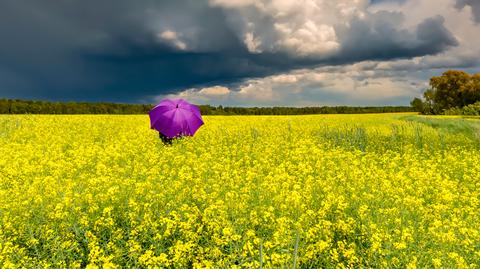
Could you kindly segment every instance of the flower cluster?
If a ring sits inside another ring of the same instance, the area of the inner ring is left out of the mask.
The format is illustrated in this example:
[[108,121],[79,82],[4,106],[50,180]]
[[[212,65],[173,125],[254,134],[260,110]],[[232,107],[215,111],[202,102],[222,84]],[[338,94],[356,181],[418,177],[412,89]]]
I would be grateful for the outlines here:
[[249,116],[204,116],[205,124],[194,137],[174,141],[172,146],[164,146],[157,133],[149,129],[148,116],[64,115],[0,116],[0,268],[120,268],[129,267],[152,268],[339,268],[377,267],[386,268],[479,268],[480,259],[480,144],[471,136],[450,132],[421,123],[405,121],[397,114],[375,115]]

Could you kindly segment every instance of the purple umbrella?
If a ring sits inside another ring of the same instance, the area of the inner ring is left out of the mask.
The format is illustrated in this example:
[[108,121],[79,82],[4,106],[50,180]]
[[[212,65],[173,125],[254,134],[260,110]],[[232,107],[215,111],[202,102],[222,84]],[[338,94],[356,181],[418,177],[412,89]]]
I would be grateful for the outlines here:
[[182,99],[164,99],[149,112],[151,127],[167,137],[172,138],[179,136],[193,136],[200,126],[204,124],[198,107]]

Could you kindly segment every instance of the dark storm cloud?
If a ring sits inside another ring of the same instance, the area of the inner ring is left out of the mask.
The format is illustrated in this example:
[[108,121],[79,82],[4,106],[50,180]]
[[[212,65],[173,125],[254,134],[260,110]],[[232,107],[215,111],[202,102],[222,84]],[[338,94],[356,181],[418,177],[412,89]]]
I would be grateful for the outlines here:
[[[173,68],[180,63],[184,63],[188,54],[178,52],[159,41],[156,35],[158,31],[177,28],[195,33],[190,36],[197,39],[195,50],[207,49],[218,52],[241,51],[242,47],[232,32],[223,26],[223,14],[217,9],[209,8],[206,4],[199,1],[131,1],[124,0],[106,1],[23,1],[7,0],[0,2],[0,70],[8,70],[0,75],[0,83],[7,80],[11,83],[0,85],[0,94],[10,97],[17,96],[26,98],[30,97],[95,99],[100,98],[129,100],[129,97],[136,98],[157,90],[171,90],[173,86],[187,86],[193,82],[197,82],[198,78],[189,76],[186,68],[201,68],[196,60],[186,65],[174,72]],[[12,81],[24,81],[23,86],[17,89]],[[209,57],[202,53],[200,57],[204,59]],[[211,58],[218,61],[219,55],[213,54],[217,59]],[[203,22],[200,26],[195,21]]]
[[457,0],[456,2],[456,6],[458,9],[462,9],[463,8],[466,6],[470,6],[472,10],[473,15],[473,19],[474,19],[476,23],[480,23],[480,1],[478,0]]
[[[289,56],[278,54],[250,54],[232,30],[226,27],[225,16],[222,10],[209,7],[205,1],[113,1],[81,1],[70,2],[48,1],[7,1],[0,2],[0,35],[4,41],[0,45],[0,87],[0,94],[9,97],[65,99],[103,99],[119,101],[131,101],[149,95],[172,92],[176,90],[211,83],[230,83],[246,77],[261,76],[303,65],[304,60],[291,61]],[[164,30],[173,30],[188,33],[185,39],[191,46],[190,51],[181,51],[158,39],[157,34]],[[22,87],[16,87],[14,81],[24,81]]]
[[439,16],[427,19],[418,25],[416,31],[412,32],[402,29],[397,29],[404,19],[403,14],[396,12],[381,11],[371,15],[366,19],[354,19],[350,24],[351,28],[339,27],[338,32],[342,47],[342,51],[338,58],[341,60],[353,61],[370,60],[385,60],[399,58],[407,58],[439,53],[447,49],[451,46],[456,46],[458,43],[451,33],[443,25],[444,21],[443,17]]
[[[277,51],[258,53],[249,52],[240,38],[233,18],[223,9],[210,7],[207,1],[201,0],[160,1],[150,0],[59,1],[49,0],[33,1],[3,0],[0,5],[0,97],[19,98],[35,98],[59,100],[101,100],[134,102],[160,94],[171,93],[191,87],[238,83],[246,78],[261,77],[298,68],[370,60],[405,58],[437,53],[456,45],[456,41],[444,26],[441,17],[430,18],[419,24],[414,33],[396,28],[402,19],[401,13],[377,12],[364,20],[356,19],[350,23],[351,28],[337,28],[341,46],[340,54],[329,58],[305,57]],[[181,40],[187,47],[183,50],[159,36],[164,30],[181,34]],[[271,20],[264,18],[265,28],[271,27]]]

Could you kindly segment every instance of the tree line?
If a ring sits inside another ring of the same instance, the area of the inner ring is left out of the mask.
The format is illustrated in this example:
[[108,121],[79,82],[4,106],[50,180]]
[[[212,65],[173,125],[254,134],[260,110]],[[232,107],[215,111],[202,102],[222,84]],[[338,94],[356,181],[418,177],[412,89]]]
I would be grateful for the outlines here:
[[[130,104],[108,103],[70,102],[55,102],[27,100],[0,99],[0,114],[146,114],[155,106],[151,104]],[[379,107],[371,106],[365,107],[343,106],[335,106],[331,107],[327,106],[317,107],[229,107],[205,105],[199,105],[202,115],[296,115],[319,114],[350,114],[373,113],[412,112],[414,108],[407,106],[387,106]]]
[[0,114],[143,114],[147,113],[154,106],[146,104],[129,104],[107,103],[72,102],[56,102],[42,101],[26,100],[0,99]]
[[376,107],[372,106],[368,107],[339,106],[305,107],[224,107],[220,106],[216,107],[208,105],[201,105],[200,108],[202,114],[209,115],[297,115],[320,114],[353,114],[376,113],[410,112],[412,112],[413,108],[406,106],[390,106]]
[[480,111],[480,73],[471,75],[465,72],[456,70],[448,70],[440,76],[435,76],[430,79],[430,88],[425,91],[422,98],[415,98],[410,102],[415,111],[421,112],[423,114],[430,114],[434,115],[443,114],[454,114],[479,115]]

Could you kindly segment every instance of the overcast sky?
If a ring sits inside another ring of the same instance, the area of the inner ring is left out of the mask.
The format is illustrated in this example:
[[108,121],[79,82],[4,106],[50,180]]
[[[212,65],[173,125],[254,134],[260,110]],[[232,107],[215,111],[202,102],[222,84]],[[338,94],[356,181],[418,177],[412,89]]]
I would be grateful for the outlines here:
[[108,101],[134,103],[154,103],[165,97],[181,97],[198,104],[250,106],[388,105],[407,105],[412,98],[420,95],[428,86],[428,79],[448,69],[460,69],[471,73],[480,72],[480,0],[169,0],[1,0],[0,5],[0,98],[38,99],[45,100]]

